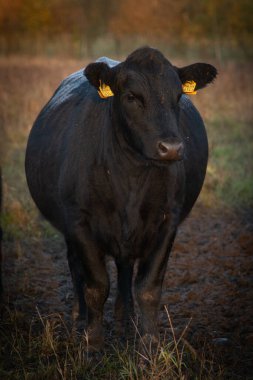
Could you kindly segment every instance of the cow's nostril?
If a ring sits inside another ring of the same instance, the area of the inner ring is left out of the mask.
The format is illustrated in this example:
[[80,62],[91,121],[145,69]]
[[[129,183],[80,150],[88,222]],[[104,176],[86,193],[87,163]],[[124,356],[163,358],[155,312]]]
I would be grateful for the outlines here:
[[184,144],[181,142],[175,142],[159,141],[157,145],[157,149],[160,159],[165,160],[169,160],[173,161],[178,160],[182,160],[184,155]]
[[164,154],[166,154],[168,151],[168,147],[161,142],[159,142],[158,145],[159,153]]

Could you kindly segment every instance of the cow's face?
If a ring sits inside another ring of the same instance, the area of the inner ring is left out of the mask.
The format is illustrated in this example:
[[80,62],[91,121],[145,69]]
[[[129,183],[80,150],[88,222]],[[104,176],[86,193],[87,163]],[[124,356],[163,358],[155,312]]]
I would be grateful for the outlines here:
[[85,70],[85,74],[90,82],[98,89],[102,82],[110,87],[113,93],[114,113],[119,121],[126,140],[132,148],[147,159],[172,161],[184,158],[184,145],[180,135],[178,123],[180,108],[179,104],[182,93],[182,83],[191,80],[196,81],[196,89],[202,88],[216,77],[216,70],[213,66],[206,64],[196,64],[179,69],[173,66],[159,51],[149,48],[142,48],[132,53],[125,61],[113,68],[109,68],[106,64],[101,62],[90,64]]

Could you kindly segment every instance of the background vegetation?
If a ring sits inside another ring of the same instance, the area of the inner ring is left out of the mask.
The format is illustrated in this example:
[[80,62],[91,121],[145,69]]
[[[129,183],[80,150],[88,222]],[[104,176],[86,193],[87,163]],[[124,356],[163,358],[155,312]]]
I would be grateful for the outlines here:
[[70,55],[78,57],[106,54],[123,55],[127,50],[144,43],[152,44],[168,52],[192,54],[198,52],[221,59],[235,54],[248,57],[252,56],[252,18],[253,4],[251,0],[180,0],[176,1],[168,0],[150,0],[147,5],[145,0],[53,0],[11,0],[0,0],[0,50],[3,54],[15,52],[52,55]]

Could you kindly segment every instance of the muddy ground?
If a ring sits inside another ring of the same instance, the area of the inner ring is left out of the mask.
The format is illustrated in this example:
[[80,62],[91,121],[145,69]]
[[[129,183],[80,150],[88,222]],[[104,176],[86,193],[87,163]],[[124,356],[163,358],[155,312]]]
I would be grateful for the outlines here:
[[[249,213],[239,214],[208,208],[199,202],[188,218],[180,228],[168,266],[164,286],[160,315],[160,331],[166,331],[169,327],[168,317],[164,307],[166,305],[170,314],[176,334],[180,335],[187,325],[189,325],[184,335],[185,339],[195,348],[206,346],[212,350],[214,361],[225,367],[227,372],[226,378],[245,379],[253,379],[253,219]],[[9,242],[4,245],[5,252],[3,270],[6,301],[10,308],[22,312],[26,319],[32,319],[39,312],[44,316],[58,311],[67,321],[71,313],[72,286],[66,259],[66,252],[63,240],[57,235],[41,238],[41,240],[28,238],[18,242]],[[114,264],[109,260],[108,267],[112,280],[111,292],[105,308],[105,326],[108,339],[113,335],[113,300],[115,295],[116,277]]]

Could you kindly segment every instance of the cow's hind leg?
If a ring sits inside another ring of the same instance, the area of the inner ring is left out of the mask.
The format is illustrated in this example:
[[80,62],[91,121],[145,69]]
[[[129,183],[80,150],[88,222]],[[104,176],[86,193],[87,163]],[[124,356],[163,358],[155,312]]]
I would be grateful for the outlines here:
[[104,257],[99,250],[94,241],[87,236],[83,230],[79,229],[67,240],[70,248],[68,252],[68,258],[77,298],[79,306],[79,316],[82,318],[86,313],[87,325],[87,341],[89,350],[97,350],[103,347],[103,330],[102,325],[104,304],[108,296],[109,290],[109,280],[105,264]]
[[74,302],[72,312],[72,317],[74,321],[84,321],[86,318],[86,305],[84,297],[84,282],[85,284],[84,273],[82,263],[75,249],[74,250],[74,245],[70,240],[66,240],[67,248],[67,254],[70,271],[74,288]]
[[132,290],[132,284],[133,270],[134,262],[129,260],[116,259],[116,263],[118,272],[118,292],[115,304],[115,315],[116,329],[118,333],[122,333],[122,326],[124,330],[124,337],[129,330],[129,323],[133,317],[134,311],[133,299]]

